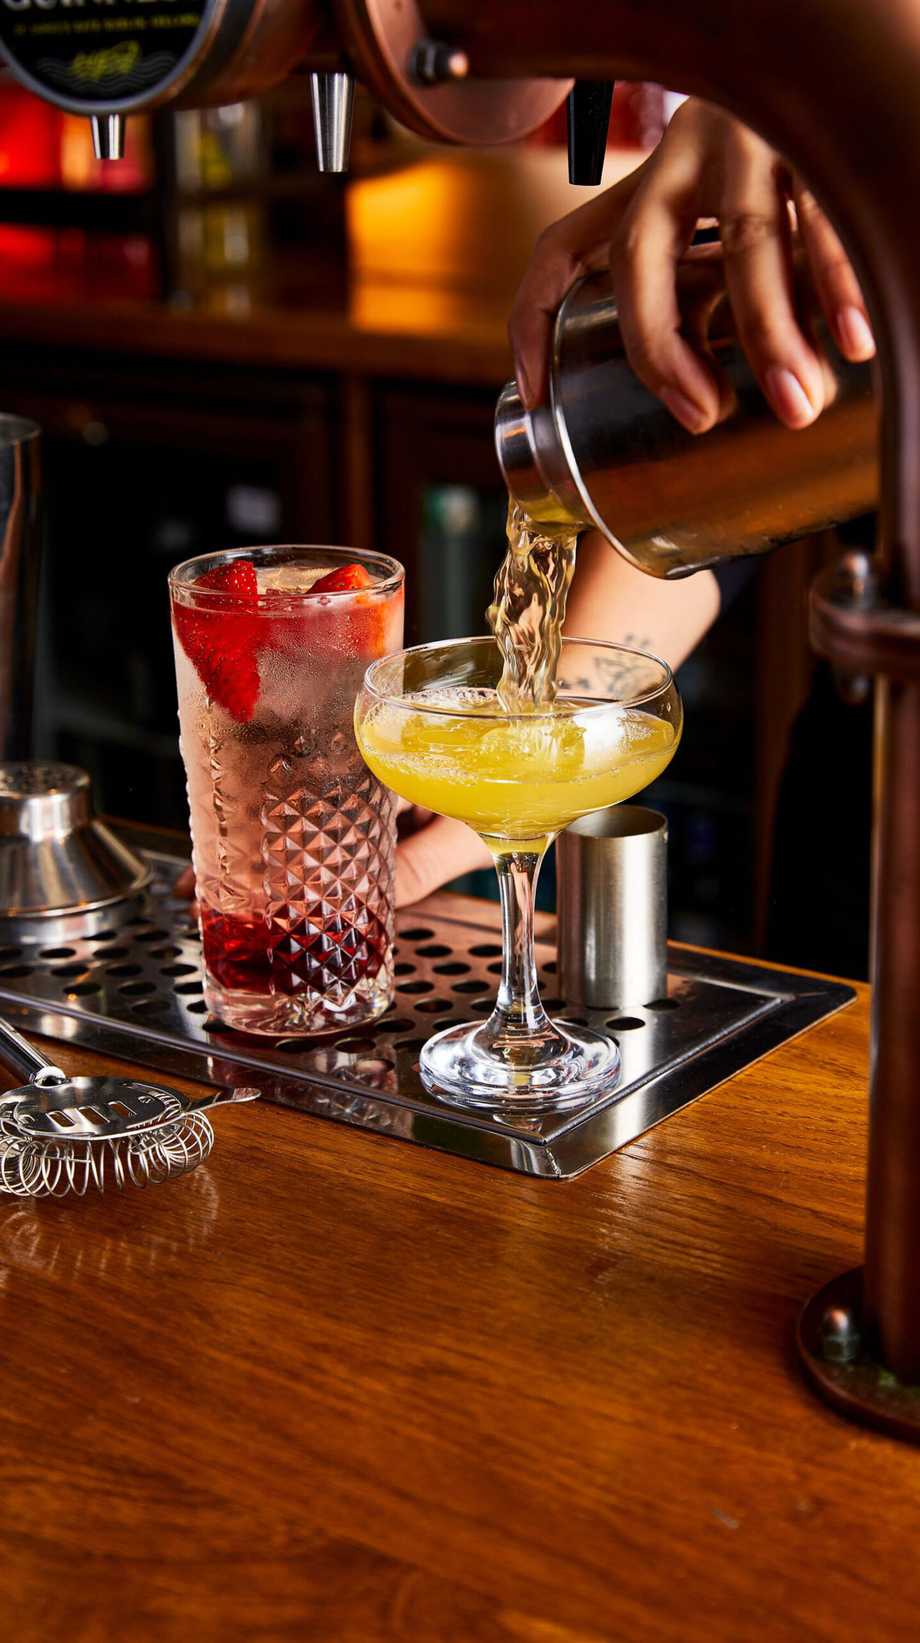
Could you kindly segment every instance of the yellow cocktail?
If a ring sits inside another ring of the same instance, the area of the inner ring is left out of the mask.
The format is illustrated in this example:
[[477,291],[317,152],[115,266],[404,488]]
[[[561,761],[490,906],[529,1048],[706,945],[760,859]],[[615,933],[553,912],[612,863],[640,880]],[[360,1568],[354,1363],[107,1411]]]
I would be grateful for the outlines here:
[[403,699],[399,704],[383,701],[371,708],[360,724],[360,744],[365,761],[381,780],[410,802],[463,821],[495,845],[527,844],[529,848],[545,848],[553,836],[579,817],[626,799],[655,779],[671,760],[676,744],[675,726],[637,708],[586,707],[579,713],[563,702],[558,713],[505,717],[492,691],[446,690]]
[[614,1086],[619,1073],[619,1055],[614,1041],[592,1030],[552,1024],[539,1002],[533,952],[533,897],[541,859],[553,837],[575,819],[631,797],[657,777],[671,761],[680,737],[683,710],[669,668],[657,659],[623,647],[576,640],[563,640],[555,702],[515,716],[504,713],[496,695],[502,657],[493,638],[476,638],[418,647],[381,659],[369,669],[356,706],[356,734],[361,753],[375,775],[406,800],[467,823],[484,838],[496,859],[503,913],[503,972],[494,1014],[484,1023],[445,1029],[426,1044],[419,1062],[424,1083],[442,1098],[459,1105],[523,1111],[573,1105]]

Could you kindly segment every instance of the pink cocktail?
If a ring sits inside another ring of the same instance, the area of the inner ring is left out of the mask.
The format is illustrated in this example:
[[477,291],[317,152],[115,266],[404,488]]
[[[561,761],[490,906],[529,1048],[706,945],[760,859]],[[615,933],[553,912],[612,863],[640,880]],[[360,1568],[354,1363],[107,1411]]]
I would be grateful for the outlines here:
[[393,559],[346,549],[269,546],[208,555],[179,566],[170,575],[182,755],[186,769],[208,1006],[222,1021],[242,1031],[280,1036],[354,1027],[380,1016],[393,997],[392,961],[395,800],[366,767],[354,741],[354,702],[369,662],[400,647],[403,629],[403,570]]

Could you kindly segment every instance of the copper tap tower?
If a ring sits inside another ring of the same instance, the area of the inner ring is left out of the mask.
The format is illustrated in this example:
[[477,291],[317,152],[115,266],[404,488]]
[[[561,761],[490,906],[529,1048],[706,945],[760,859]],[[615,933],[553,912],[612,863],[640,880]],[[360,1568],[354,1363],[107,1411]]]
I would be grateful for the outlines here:
[[[891,1390],[890,1371],[905,1388],[920,1382],[920,1094],[916,1087],[920,1056],[920,592],[920,229],[906,203],[920,196],[920,0],[810,0],[792,9],[769,0],[619,0],[603,5],[545,0],[495,0],[474,8],[459,0],[420,0],[420,20],[429,36],[465,53],[470,77],[560,76],[661,81],[720,104],[748,123],[798,167],[840,230],[866,294],[878,345],[882,390],[880,538],[872,577],[815,589],[812,638],[844,672],[875,675],[877,688],[871,1112],[864,1271],[829,1285],[804,1315],[799,1337],[806,1366],[823,1394],[846,1412],[920,1440],[915,1393]],[[343,0],[341,12],[354,13],[357,0]]]
[[838,226],[864,287],[878,344],[882,389],[880,537],[871,581],[815,589],[812,633],[817,647],[845,672],[876,676],[876,793],[873,904],[873,1008],[870,1077],[871,1109],[864,1272],[829,1285],[804,1316],[800,1336],[805,1362],[824,1394],[851,1414],[920,1438],[910,1394],[900,1398],[877,1369],[888,1368],[905,1387],[920,1382],[920,1008],[920,505],[920,230],[904,204],[920,196],[920,0],[809,0],[794,9],[752,0],[740,6],[712,0],[621,0],[618,4],[569,6],[556,0],[492,0],[488,7],[468,7],[459,0],[422,0],[428,32],[466,50],[472,74],[608,76],[662,81],[721,104],[749,123],[799,168]]
[[[103,101],[77,84],[59,95],[35,77],[25,15],[32,0],[18,0],[16,34],[0,30],[0,46],[25,84],[99,121],[143,106],[219,101],[273,84],[297,61],[313,71],[321,161],[333,169],[345,164],[352,76],[364,78],[400,120],[431,138],[457,142],[510,140],[537,124],[566,96],[570,76],[583,87],[619,78],[658,81],[723,105],[753,127],[803,173],[843,235],[865,292],[878,345],[882,390],[880,541],[871,572],[815,590],[813,609],[814,643],[844,672],[875,675],[877,707],[871,1116],[864,1272],[833,1283],[806,1311],[800,1334],[805,1363],[828,1399],[860,1417],[920,1439],[916,1394],[891,1388],[891,1371],[905,1389],[920,1382],[920,1129],[920,737],[920,232],[915,205],[920,188],[920,0],[803,0],[795,7],[766,0],[578,0],[368,0],[201,0],[173,64],[152,90]],[[42,0],[42,53],[53,0]]]

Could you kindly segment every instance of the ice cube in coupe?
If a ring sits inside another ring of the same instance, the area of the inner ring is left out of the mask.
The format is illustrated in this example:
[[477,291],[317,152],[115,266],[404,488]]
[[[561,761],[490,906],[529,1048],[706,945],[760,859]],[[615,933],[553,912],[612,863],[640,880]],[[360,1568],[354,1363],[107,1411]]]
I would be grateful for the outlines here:
[[182,755],[186,770],[208,1008],[225,1023],[245,1032],[275,1035],[316,1033],[372,1021],[391,1001],[395,803],[392,794],[367,767],[355,742],[353,708],[367,666],[400,646],[403,626],[403,570],[393,559],[346,549],[269,546],[210,555],[180,565],[170,575]]

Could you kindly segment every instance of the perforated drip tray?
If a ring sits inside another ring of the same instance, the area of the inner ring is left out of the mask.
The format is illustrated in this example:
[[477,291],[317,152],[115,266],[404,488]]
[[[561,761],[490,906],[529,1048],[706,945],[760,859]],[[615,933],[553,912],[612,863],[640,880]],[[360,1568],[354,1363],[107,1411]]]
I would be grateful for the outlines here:
[[556,994],[555,951],[545,942],[537,945],[544,1002],[556,1016],[608,1030],[621,1047],[622,1080],[614,1094],[554,1116],[510,1122],[441,1105],[419,1083],[418,1054],[427,1036],[443,1026],[489,1014],[501,964],[496,931],[467,915],[476,904],[457,899],[457,914],[443,911],[453,898],[441,897],[434,917],[423,907],[399,916],[396,1003],[374,1028],[333,1038],[266,1041],[234,1033],[209,1017],[203,997],[200,940],[186,904],[172,897],[172,886],[184,862],[149,850],[153,886],[141,900],[86,916],[79,922],[0,923],[0,1008],[27,1029],[212,1085],[255,1084],[267,1099],[326,1118],[533,1175],[560,1178],[575,1176],[811,1024],[842,1007],[855,996],[848,987],[704,954],[672,949],[668,996],[622,1014],[572,1012]]

